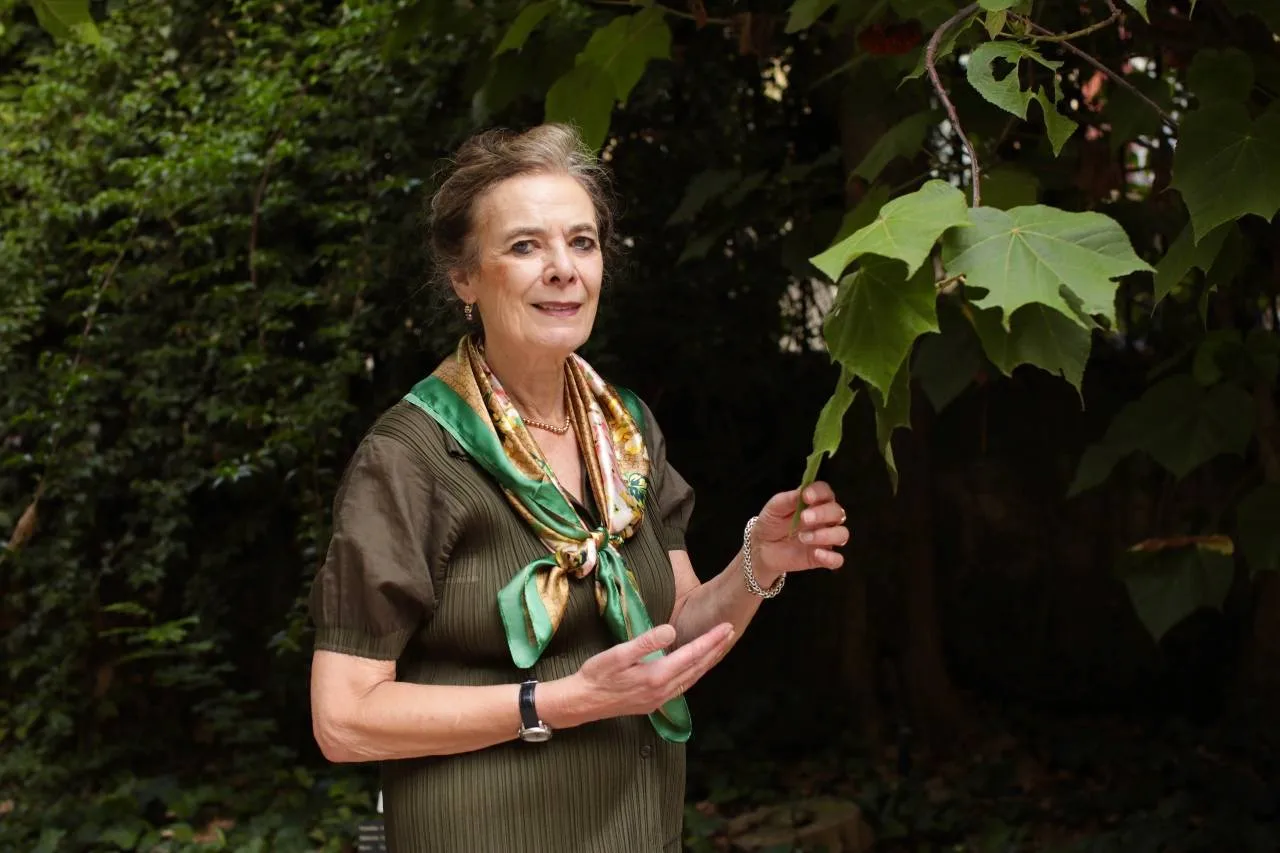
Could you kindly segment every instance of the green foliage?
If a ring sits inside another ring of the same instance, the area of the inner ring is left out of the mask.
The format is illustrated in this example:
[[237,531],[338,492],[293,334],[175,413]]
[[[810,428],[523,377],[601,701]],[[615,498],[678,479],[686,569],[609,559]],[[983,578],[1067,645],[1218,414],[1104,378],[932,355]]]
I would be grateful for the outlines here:
[[1136,547],[1122,556],[1117,571],[1127,589],[1138,618],[1157,642],[1174,626],[1201,608],[1221,609],[1235,577],[1230,540],[1208,540],[1188,543],[1151,543],[1149,547]]
[[919,191],[892,200],[882,208],[874,221],[812,259],[813,264],[832,280],[837,280],[846,268],[864,254],[897,259],[907,265],[906,276],[914,275],[928,256],[939,238],[947,229],[968,225],[963,195],[953,187],[941,181],[929,181]]
[[1254,432],[1253,402],[1248,394],[1233,384],[1225,383],[1206,388],[1188,374],[1175,374],[1152,386],[1140,399],[1129,404],[1113,420],[1102,440],[1086,451],[1071,489],[1072,495],[1093,487],[1104,481],[1118,462],[1132,453],[1145,452],[1175,477],[1182,478],[1199,466],[1221,454],[1243,455]]
[[341,776],[295,780],[295,769],[313,763],[305,698],[306,584],[327,544],[328,506],[351,443],[367,421],[351,395],[395,351],[438,346],[408,282],[421,281],[417,189],[457,138],[432,110],[441,86],[465,47],[402,52],[393,69],[380,58],[391,10],[372,5],[327,12],[322,3],[277,4],[244,0],[216,24],[196,26],[164,2],[127,3],[105,19],[102,50],[61,43],[33,48],[26,62],[6,64],[0,91],[0,288],[3,292],[0,363],[7,391],[0,403],[0,514],[12,521],[36,498],[34,531],[0,554],[0,800],[14,809],[0,820],[0,848],[76,850],[102,842],[143,849],[337,849],[352,826],[352,805],[370,803],[367,781],[334,788]]
[[887,393],[895,376],[906,359],[912,342],[921,334],[938,330],[935,303],[935,291],[931,274],[925,269],[910,275],[902,263],[892,259],[876,258],[842,281],[835,303],[826,321],[825,335],[833,359],[881,393]]
[[[843,429],[843,422],[845,415],[855,396],[855,392],[849,386],[854,377],[847,369],[842,368],[834,393],[824,406],[815,427],[813,441],[814,451],[808,457],[804,474],[799,488],[803,490],[814,482],[824,457],[834,453],[840,445]],[[799,516],[798,512],[794,518],[798,524]]]
[[1198,242],[1222,224],[1252,214],[1270,220],[1280,208],[1280,166],[1273,154],[1280,144],[1280,103],[1253,119],[1242,104],[1217,102],[1197,109],[1184,119],[1174,160],[1173,184],[1186,202]]
[[101,35],[90,13],[90,0],[30,0],[40,25],[57,39],[76,40],[92,44],[100,43]]
[[1016,309],[1007,325],[1003,322],[1003,311],[1000,307],[972,309],[972,321],[987,357],[1003,374],[1010,375],[1017,366],[1028,364],[1061,376],[1081,394],[1085,366],[1091,349],[1092,337],[1090,329],[1082,326],[1075,317],[1071,317],[1042,303],[1032,302]]
[[585,47],[578,55],[575,68],[559,79],[547,92],[545,117],[547,121],[557,121],[575,124],[580,128],[586,143],[594,149],[599,149],[605,141],[615,100],[625,102],[651,60],[669,58],[672,36],[660,8],[651,6],[633,15],[616,17],[592,34]]
[[1002,308],[1009,317],[1025,305],[1039,304],[1052,308],[1081,325],[1089,325],[1087,316],[1100,316],[1113,321],[1116,280],[1123,275],[1151,268],[1135,255],[1125,231],[1109,217],[1094,213],[1072,213],[1040,205],[1003,211],[977,207],[968,214],[973,227],[956,229],[946,235],[943,243],[944,263],[950,273],[965,276],[967,284],[986,292],[972,299],[977,306]]
[[[1082,461],[1074,491],[1102,483],[1125,456],[1144,452],[1175,477],[1231,457],[1255,483],[1262,476],[1258,402],[1275,393],[1275,214],[1280,206],[1274,40],[1240,35],[1279,22],[1272,2],[1227,0],[1236,28],[1197,8],[1190,31],[1212,47],[1172,63],[1154,25],[1074,40],[1156,102],[1154,108],[1054,43],[1031,41],[1023,15],[1060,34],[1093,25],[1098,8],[991,0],[942,35],[936,70],[973,148],[964,146],[925,73],[923,42],[960,4],[927,0],[801,2],[784,11],[494,1],[464,8],[447,0],[101,4],[103,42],[94,49],[89,4],[40,2],[21,9],[59,39],[53,44],[19,15],[5,21],[1,107],[0,367],[6,377],[0,520],[37,519],[0,559],[0,622],[9,687],[0,696],[0,800],[17,804],[0,825],[0,844],[25,849],[112,843],[288,850],[334,847],[365,789],[295,775],[306,760],[304,588],[326,542],[326,505],[350,446],[377,407],[418,377],[447,342],[421,303],[418,202],[437,161],[478,123],[524,125],[543,117],[573,121],[639,193],[627,217],[649,300],[689,317],[673,337],[699,380],[713,367],[768,373],[733,357],[748,337],[826,353],[841,366],[839,384],[818,419],[804,479],[844,440],[843,415],[864,383],[875,417],[875,442],[896,487],[893,435],[910,423],[913,378],[938,410],[970,391],[974,377],[1031,365],[1062,377],[1088,400],[1087,359],[1119,352],[1150,375]],[[1219,606],[1228,574],[1224,555],[1179,546],[1123,571],[1140,616],[1159,635],[1200,603]],[[1203,516],[1206,535],[1225,516],[1252,571],[1275,570],[1276,547],[1265,526],[1275,498],[1270,485]],[[812,267],[840,285],[828,316],[813,319],[814,295],[830,291]],[[176,779],[154,745],[187,757]],[[677,398],[711,406],[705,383]],[[776,307],[797,292],[804,305],[789,315]],[[650,347],[661,317],[630,348]],[[978,179],[984,206],[964,206]]]

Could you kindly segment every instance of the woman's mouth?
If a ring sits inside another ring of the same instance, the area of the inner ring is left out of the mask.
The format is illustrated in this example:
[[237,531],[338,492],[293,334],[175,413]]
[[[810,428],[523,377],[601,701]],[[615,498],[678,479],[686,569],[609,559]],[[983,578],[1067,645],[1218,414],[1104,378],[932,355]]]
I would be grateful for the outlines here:
[[581,307],[579,303],[563,302],[544,302],[534,304],[534,308],[547,315],[559,318],[565,318],[574,316]]

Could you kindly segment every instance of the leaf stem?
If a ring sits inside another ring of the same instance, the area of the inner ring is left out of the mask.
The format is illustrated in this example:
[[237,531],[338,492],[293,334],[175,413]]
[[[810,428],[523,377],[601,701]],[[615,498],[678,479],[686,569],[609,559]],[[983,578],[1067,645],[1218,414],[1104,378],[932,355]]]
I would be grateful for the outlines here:
[[953,127],[967,151],[970,161],[972,180],[972,207],[980,207],[980,170],[976,151],[964,131],[954,105],[950,99],[936,69],[937,55],[942,38],[948,30],[973,14],[979,9],[979,3],[975,2],[966,6],[938,27],[928,42],[925,53],[925,67],[936,92],[946,111]]
[[[1154,101],[1119,74],[1094,57],[1068,41],[1061,41],[1061,46],[1086,62],[1105,75],[1115,83],[1128,91],[1156,112],[1170,129],[1177,132],[1178,128],[1178,122]],[[1032,21],[1028,21],[1030,27],[1040,33],[1052,35],[1052,32]]]
[[[1105,0],[1111,12],[1109,17],[1077,31],[1063,34],[1057,34],[1051,33],[1025,36],[1028,40],[1043,42],[1063,43],[1092,34],[1113,24],[1121,18],[1122,13],[1113,0]],[[1033,22],[1025,16],[1017,16],[1027,24],[1034,26]]]

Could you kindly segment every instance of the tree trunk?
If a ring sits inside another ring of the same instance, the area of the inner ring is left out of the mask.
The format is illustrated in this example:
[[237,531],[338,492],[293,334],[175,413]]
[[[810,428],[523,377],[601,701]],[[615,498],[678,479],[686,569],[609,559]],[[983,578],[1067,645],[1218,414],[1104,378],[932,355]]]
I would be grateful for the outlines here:
[[899,522],[902,563],[903,605],[906,629],[900,672],[907,715],[912,729],[912,741],[935,754],[944,755],[958,746],[970,729],[967,710],[947,671],[938,610],[933,512],[933,496],[930,445],[933,411],[918,389],[913,389],[912,431],[900,434],[895,446],[899,472],[899,493],[894,505]]

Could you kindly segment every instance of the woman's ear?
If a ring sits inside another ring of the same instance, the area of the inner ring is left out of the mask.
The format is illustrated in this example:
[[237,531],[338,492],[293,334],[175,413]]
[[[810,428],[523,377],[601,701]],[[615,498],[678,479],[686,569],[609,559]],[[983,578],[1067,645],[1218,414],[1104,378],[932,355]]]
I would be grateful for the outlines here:
[[461,271],[451,271],[449,274],[450,283],[455,293],[464,304],[474,304],[476,301],[476,294],[466,275]]

